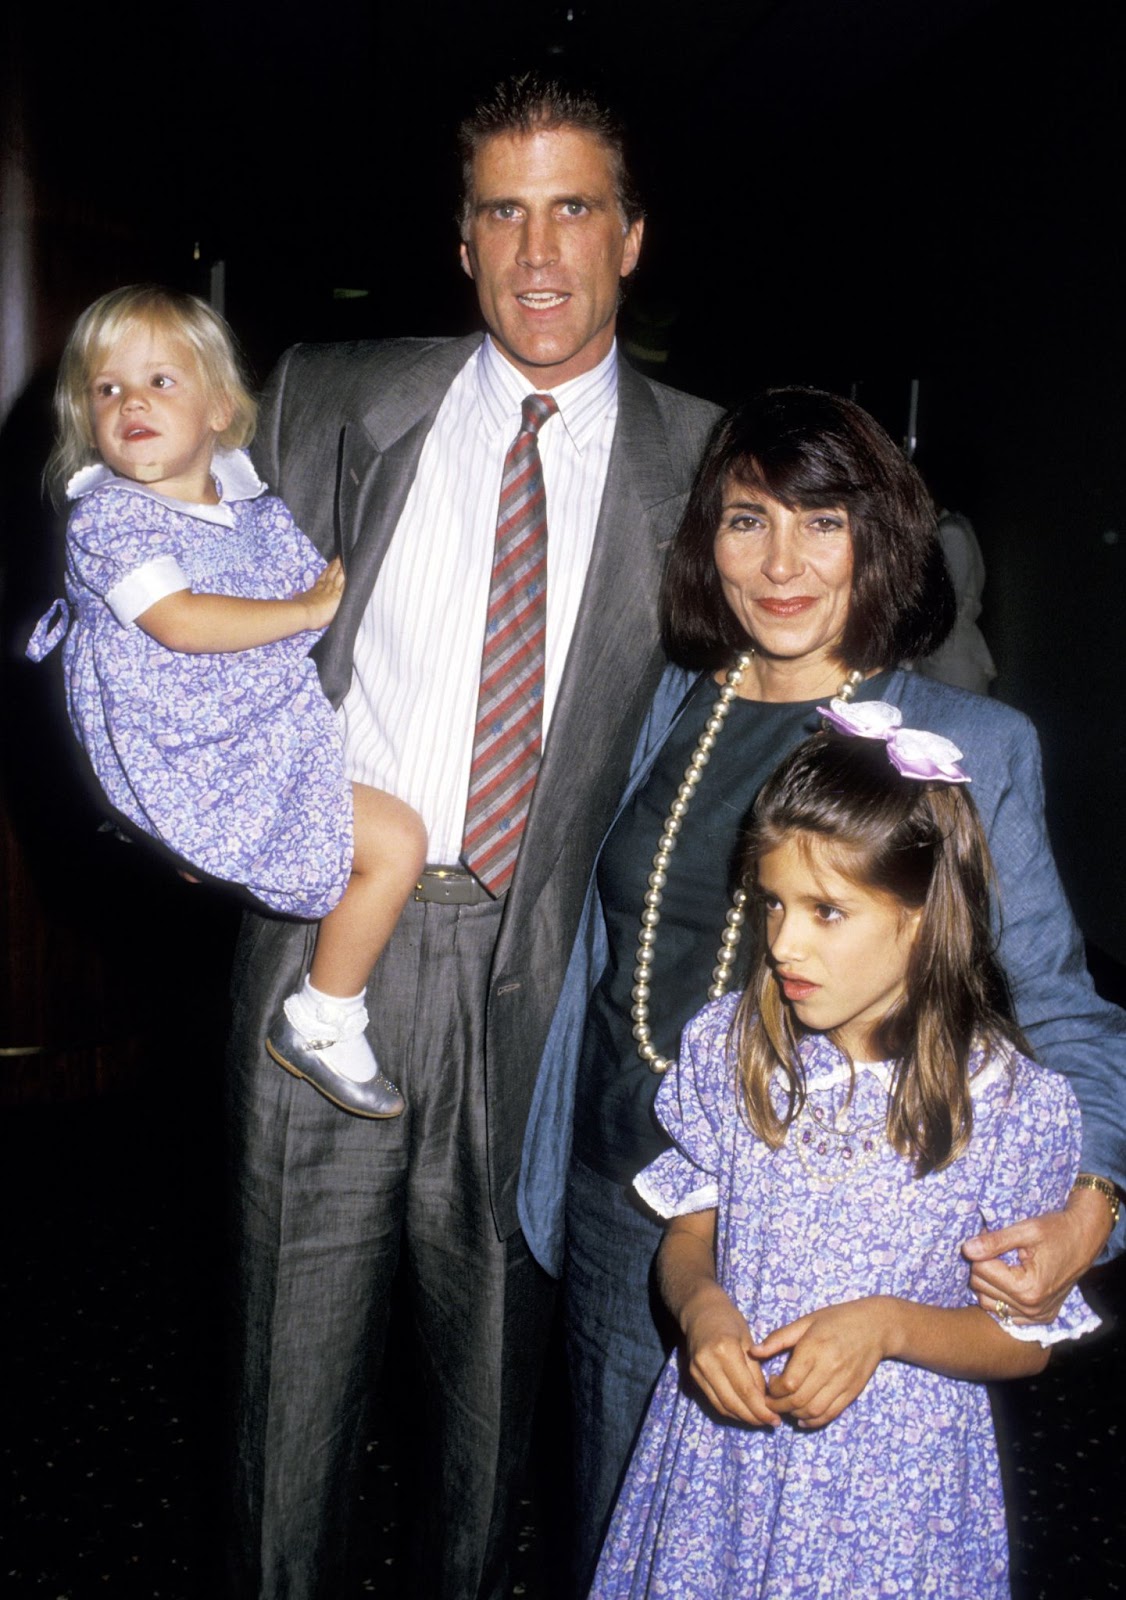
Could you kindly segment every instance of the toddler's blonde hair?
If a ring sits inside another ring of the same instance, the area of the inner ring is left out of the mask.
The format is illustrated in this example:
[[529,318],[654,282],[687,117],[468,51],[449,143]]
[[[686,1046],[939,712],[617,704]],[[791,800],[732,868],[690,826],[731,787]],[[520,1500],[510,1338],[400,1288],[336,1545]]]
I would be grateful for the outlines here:
[[231,421],[215,442],[224,449],[248,446],[255,432],[257,404],[249,392],[233,335],[225,320],[202,300],[186,292],[156,285],[130,285],[105,294],[83,311],[69,337],[61,359],[54,400],[56,439],[45,474],[53,489],[59,492],[78,469],[99,459],[92,428],[90,382],[116,341],[137,324],[167,333],[186,343],[195,358],[210,398],[230,405]]

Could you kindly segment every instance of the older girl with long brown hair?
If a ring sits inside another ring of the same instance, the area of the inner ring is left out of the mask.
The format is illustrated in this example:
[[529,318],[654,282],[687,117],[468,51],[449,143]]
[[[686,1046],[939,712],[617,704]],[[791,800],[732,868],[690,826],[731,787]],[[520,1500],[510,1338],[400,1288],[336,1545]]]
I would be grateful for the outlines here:
[[757,946],[746,991],[711,1002],[686,1028],[680,1058],[660,1086],[656,1112],[675,1144],[634,1180],[642,1199],[670,1222],[658,1259],[658,1281],[684,1342],[661,1377],[615,1512],[592,1593],[604,1600],[655,1594],[714,1600],[785,1594],[936,1594],[1000,1600],[1009,1593],[1004,1506],[985,1381],[1040,1372],[1051,1344],[1097,1325],[1076,1289],[1049,1326],[1017,1325],[1003,1301],[983,1310],[969,1287],[961,1245],[968,1232],[1064,1204],[1080,1163],[1080,1111],[1065,1077],[1034,1065],[1021,1051],[990,929],[990,856],[955,745],[935,733],[903,729],[898,708],[878,701],[852,706],[838,700],[827,711],[834,728],[799,747],[761,792],[752,819],[746,883]]

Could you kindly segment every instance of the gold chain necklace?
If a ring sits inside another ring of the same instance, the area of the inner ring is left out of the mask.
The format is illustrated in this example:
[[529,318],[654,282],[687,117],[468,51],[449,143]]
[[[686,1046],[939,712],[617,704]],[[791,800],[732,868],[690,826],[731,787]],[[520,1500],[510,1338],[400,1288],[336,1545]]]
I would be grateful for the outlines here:
[[[672,851],[712,750],[754,653],[741,652],[729,671],[706,720],[662,828],[648,878],[633,977],[631,1018],[639,1055],[654,1073],[665,1073],[673,1063],[671,1059],[661,1056],[653,1043],[649,1017],[652,969],[662,901]],[[745,919],[746,892],[739,886],[733,895],[707,993],[710,1001],[726,994]],[[837,698],[850,702],[865,675],[854,669],[837,689]]]

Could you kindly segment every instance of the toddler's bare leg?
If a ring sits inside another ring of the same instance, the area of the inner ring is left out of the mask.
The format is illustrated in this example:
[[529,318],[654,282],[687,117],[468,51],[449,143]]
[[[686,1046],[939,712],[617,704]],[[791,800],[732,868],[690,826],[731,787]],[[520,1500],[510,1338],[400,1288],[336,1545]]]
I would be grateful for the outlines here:
[[265,1048],[276,1061],[342,1109],[365,1118],[397,1117],[404,1109],[403,1095],[382,1073],[366,1037],[368,1017],[364,1002],[368,977],[389,938],[426,859],[426,835],[420,818],[405,804],[386,793],[354,784],[354,845],[352,873],[343,899],[321,923],[311,971],[303,986],[288,997],[269,1029]]
[[310,973],[311,984],[327,995],[346,997],[360,994],[365,988],[371,971],[392,932],[425,864],[427,841],[424,825],[414,809],[387,793],[354,783],[354,850],[352,874],[343,898],[321,923]]

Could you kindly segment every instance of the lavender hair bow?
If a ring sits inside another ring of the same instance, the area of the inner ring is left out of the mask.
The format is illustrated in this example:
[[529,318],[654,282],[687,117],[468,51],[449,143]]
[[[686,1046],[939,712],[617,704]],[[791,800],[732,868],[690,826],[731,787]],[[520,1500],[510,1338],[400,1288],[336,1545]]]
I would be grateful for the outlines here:
[[834,697],[828,707],[821,706],[817,708],[827,724],[843,734],[884,741],[890,761],[903,776],[922,781],[937,781],[951,783],[967,783],[972,781],[958,764],[963,752],[946,737],[927,731],[902,727],[902,715],[897,706],[881,701],[865,701],[853,703]]

